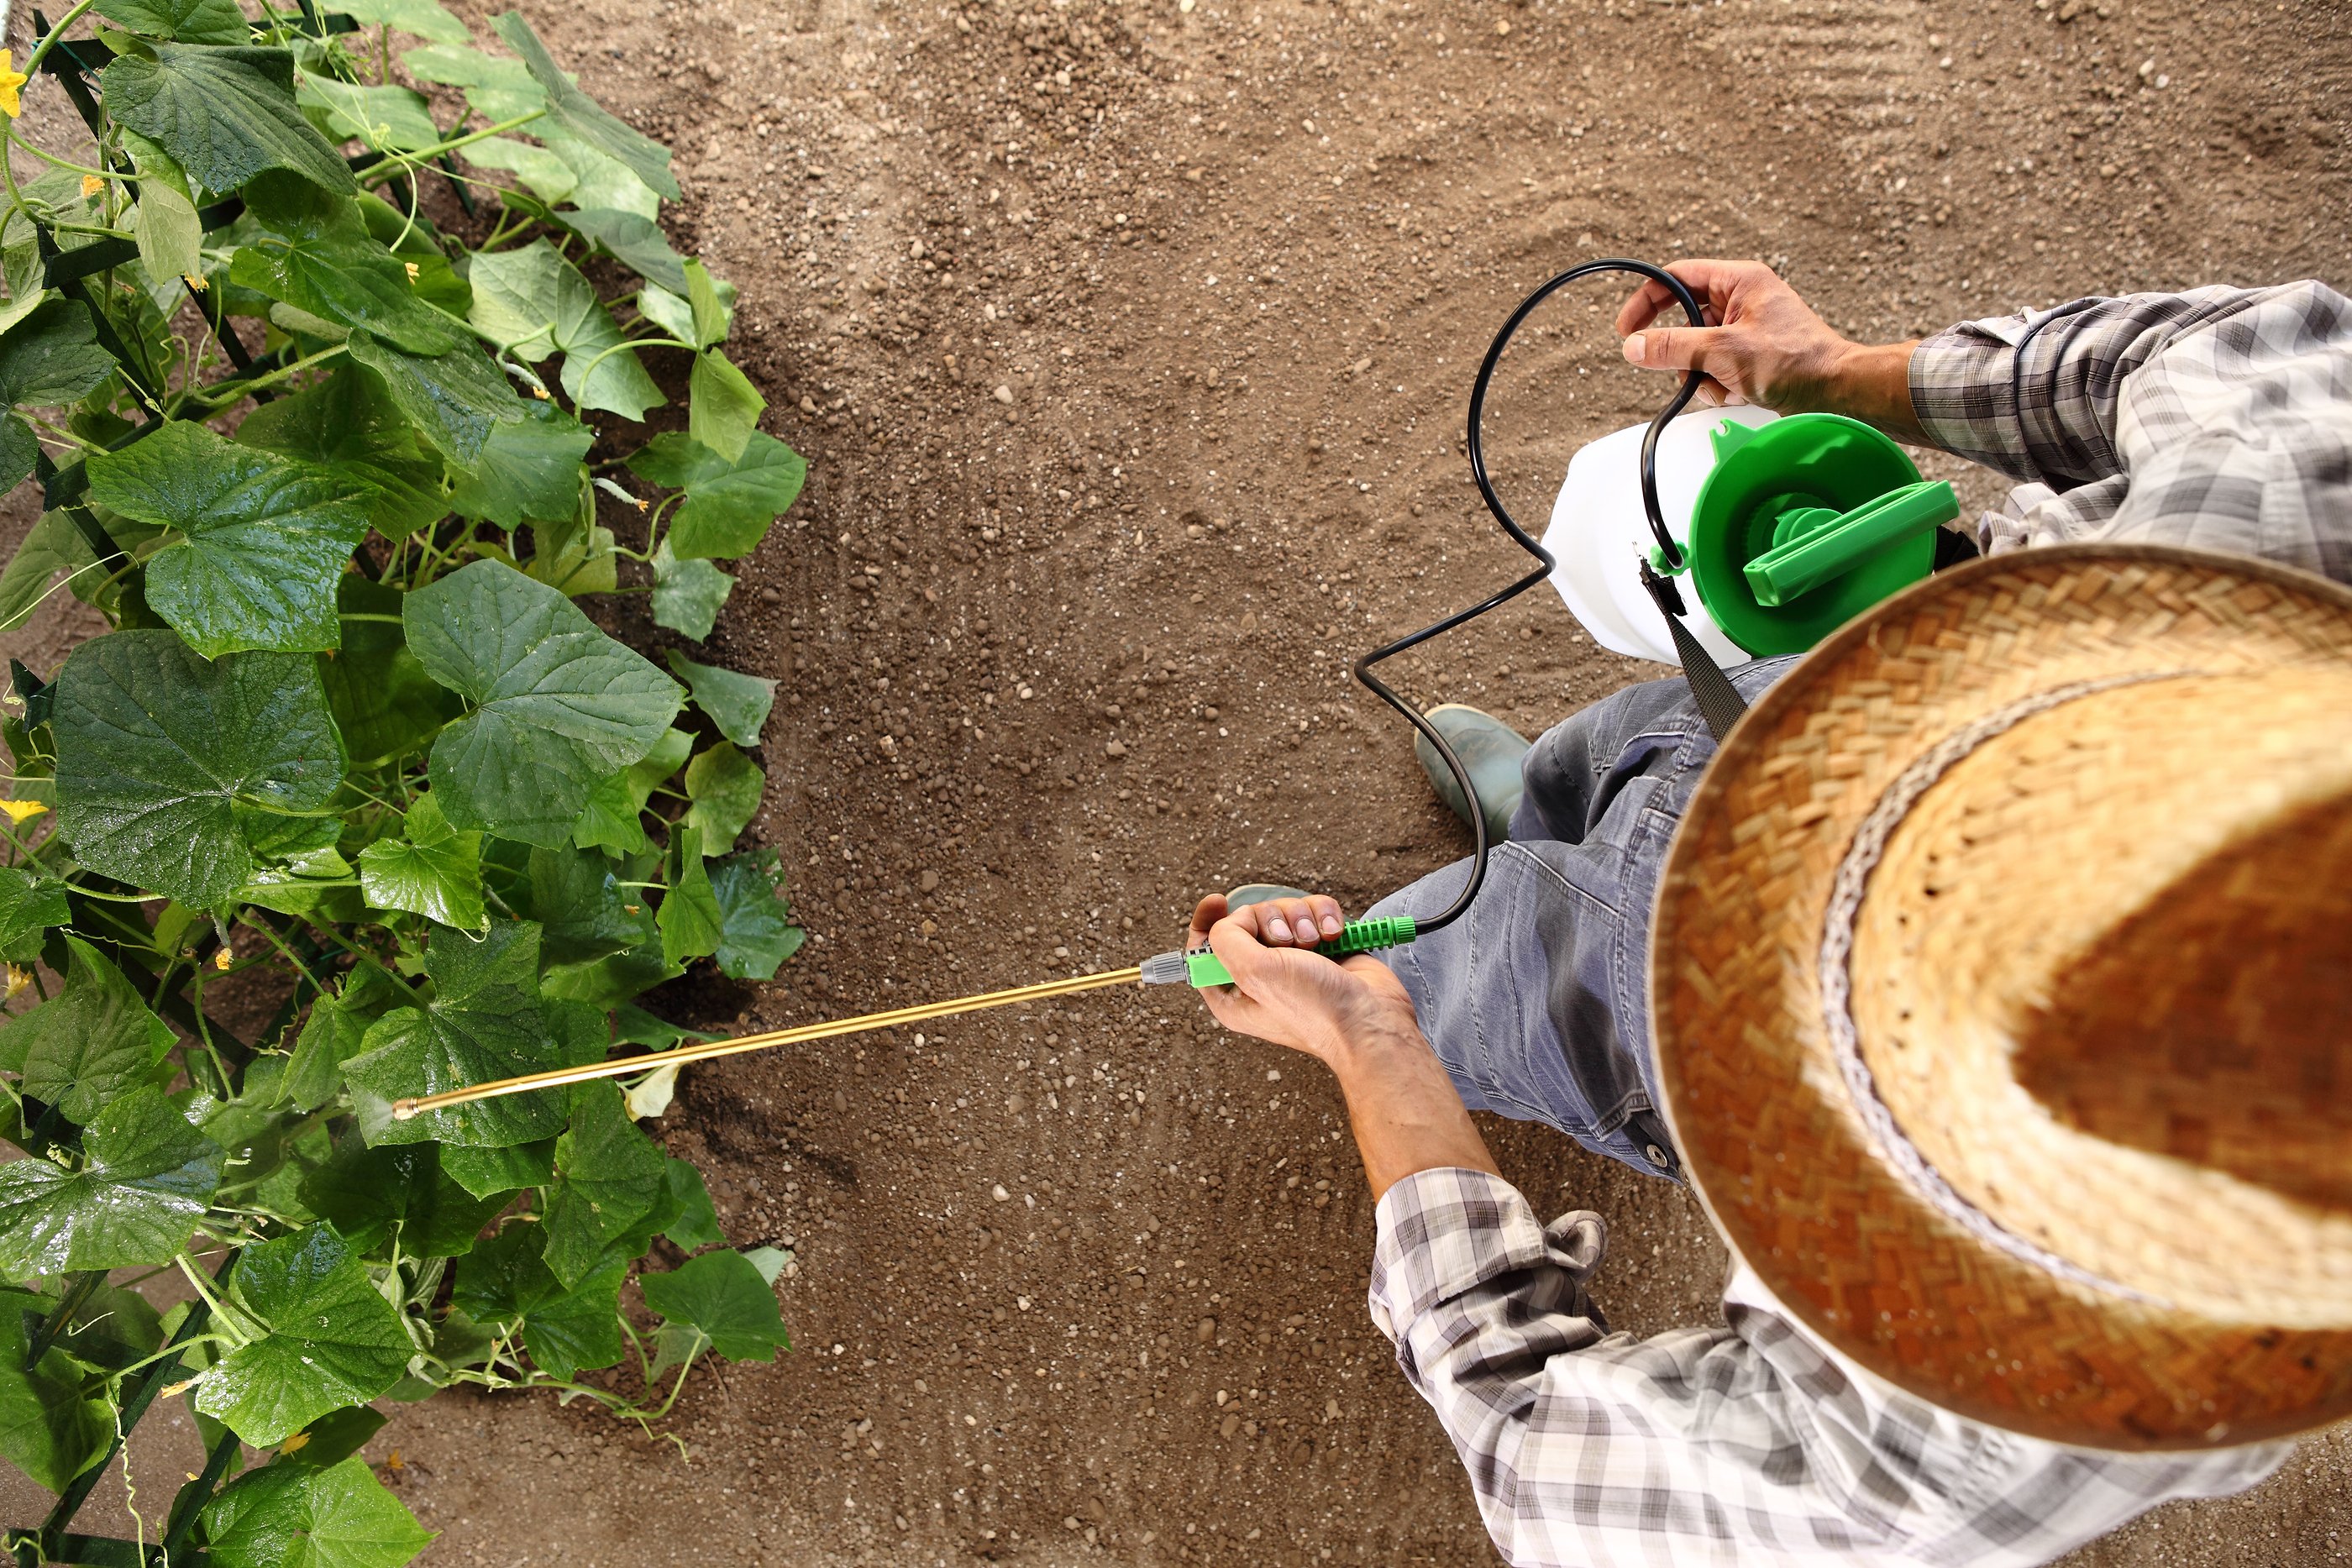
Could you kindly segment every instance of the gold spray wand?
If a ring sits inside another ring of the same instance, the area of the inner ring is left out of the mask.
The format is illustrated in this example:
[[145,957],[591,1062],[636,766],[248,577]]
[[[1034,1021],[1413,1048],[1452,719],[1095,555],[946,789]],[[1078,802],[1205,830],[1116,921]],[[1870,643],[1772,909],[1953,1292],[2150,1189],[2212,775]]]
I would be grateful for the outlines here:
[[393,1102],[391,1114],[397,1120],[477,1101],[687,1064],[740,1053],[877,1029],[913,1024],[931,1019],[1012,1005],[1143,980],[1142,966],[1070,977],[981,995],[764,1032],[601,1062],[555,1069]]

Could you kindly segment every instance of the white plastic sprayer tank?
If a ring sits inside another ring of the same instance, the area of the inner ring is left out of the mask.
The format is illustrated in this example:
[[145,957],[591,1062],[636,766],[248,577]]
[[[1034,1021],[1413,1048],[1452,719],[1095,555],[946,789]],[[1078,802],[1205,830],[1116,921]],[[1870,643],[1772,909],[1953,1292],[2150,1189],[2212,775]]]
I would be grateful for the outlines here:
[[[1550,580],[1571,612],[1600,644],[1616,653],[1671,664],[1679,663],[1667,624],[1641,583],[1638,561],[1656,547],[1640,493],[1639,457],[1646,425],[1633,425],[1585,444],[1572,458],[1543,543],[1558,562]],[[1693,510],[1701,487],[1717,463],[1710,434],[1726,422],[1761,427],[1778,417],[1769,411],[1748,405],[1685,413],[1661,433],[1656,457],[1656,475],[1662,517],[1678,544],[1688,544]],[[1684,578],[1685,622],[1718,662],[1729,666],[1753,658],[1722,632]]]

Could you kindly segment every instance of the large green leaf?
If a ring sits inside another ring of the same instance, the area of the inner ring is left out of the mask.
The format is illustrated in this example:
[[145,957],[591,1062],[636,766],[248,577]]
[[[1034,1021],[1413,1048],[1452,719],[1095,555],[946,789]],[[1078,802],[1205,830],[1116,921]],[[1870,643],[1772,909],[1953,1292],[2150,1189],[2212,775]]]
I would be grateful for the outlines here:
[[127,30],[153,38],[193,44],[243,45],[250,41],[252,28],[233,0],[97,0],[96,12]]
[[552,1177],[555,1138],[551,1136],[533,1143],[493,1148],[439,1145],[442,1172],[476,1197],[486,1197],[544,1185]]
[[468,277],[475,293],[471,319],[476,326],[520,358],[535,362],[559,350],[567,356],[562,379],[566,392],[583,407],[607,410],[634,420],[666,401],[630,349],[619,348],[626,340],[586,278],[543,237],[518,249],[474,256]]
[[0,1028],[0,1067],[21,1073],[20,1092],[54,1105],[75,1124],[90,1124],[103,1106],[130,1087],[148,1078],[173,1042],[172,1030],[154,1015],[113,962],[79,937],[69,935],[63,938],[68,956],[61,994]]
[[82,1298],[59,1332],[57,1343],[71,1360],[85,1367],[107,1373],[131,1371],[148,1361],[162,1345],[164,1336],[157,1310],[131,1288],[101,1284]]
[[307,1449],[237,1479],[205,1504],[201,1516],[214,1568],[400,1568],[412,1560],[435,1538],[378,1479],[364,1459],[352,1456],[328,1467],[303,1462]]
[[97,559],[81,532],[63,511],[44,512],[36,521],[5,570],[0,572],[0,632],[14,631],[26,623],[51,591],[52,580],[60,571],[79,576],[96,565]]
[[482,1243],[459,1265],[452,1296],[458,1308],[478,1322],[518,1327],[535,1364],[551,1376],[568,1380],[579,1370],[613,1365],[625,1351],[617,1300],[628,1270],[629,1258],[610,1252],[572,1288],[565,1288],[542,1260],[543,1227],[511,1223]]
[[627,1235],[646,1217],[667,1188],[667,1157],[628,1117],[621,1090],[607,1081],[583,1084],[576,1094],[570,1128],[558,1139],[556,1156],[557,1179],[548,1191],[543,1220],[545,1263],[566,1289],[573,1288],[600,1265],[608,1246]]
[[449,503],[460,515],[486,518],[509,529],[538,519],[569,519],[578,515],[583,475],[583,458],[594,440],[594,433],[552,403],[533,403],[523,417],[493,427],[478,462],[459,478]]
[[533,847],[529,853],[526,882],[520,894],[529,916],[542,925],[542,959],[551,965],[589,962],[635,946],[656,936],[655,919],[644,891],[619,887],[621,875],[611,860],[589,849]]
[[337,0],[336,8],[366,26],[386,26],[445,45],[467,45],[472,40],[468,26],[436,0]]
[[686,769],[685,784],[691,803],[684,821],[700,831],[706,850],[722,852],[730,846],[757,813],[764,790],[765,774],[730,742],[720,742],[697,756]]
[[378,151],[417,152],[435,147],[444,139],[423,96],[406,88],[391,85],[364,86],[346,82],[333,77],[305,72],[297,83],[297,103],[323,122],[326,134],[334,141],[357,140]]
[[314,386],[255,408],[237,429],[236,441],[321,465],[365,483],[369,521],[388,538],[397,538],[445,515],[449,508],[442,494],[443,466],[437,455],[422,448],[409,421],[395,408],[381,380],[363,369],[350,365]]
[[603,1008],[611,1008],[682,974],[683,967],[667,958],[659,939],[591,962],[551,968],[544,978],[544,991],[548,997],[575,1000]]
[[604,847],[625,853],[641,853],[650,849],[640,819],[653,790],[685,765],[692,750],[692,737],[683,730],[668,729],[643,758],[597,784],[573,828],[573,841],[583,848]]
[[704,862],[700,829],[688,823],[677,829],[668,858],[668,884],[658,914],[663,956],[671,966],[715,952],[720,939],[724,920]]
[[782,962],[802,946],[805,933],[790,923],[788,906],[781,898],[785,883],[775,850],[761,848],[726,856],[710,863],[708,873],[720,915],[720,936],[713,956],[721,972],[734,979],[771,980]]
[[757,431],[749,434],[739,458],[731,462],[688,435],[674,431],[658,435],[626,460],[631,470],[647,482],[688,492],[673,519],[667,538],[671,549],[681,559],[743,556],[756,548],[775,518],[791,507],[805,484],[806,460],[779,440]]
[[115,369],[114,358],[96,343],[95,329],[86,305],[59,297],[47,298],[0,334],[0,402],[14,406],[61,405],[74,402],[97,388]]
[[293,57],[288,50],[168,43],[157,47],[152,58],[139,52],[122,56],[106,67],[100,78],[107,110],[125,125],[157,142],[202,186],[215,192],[236,192],[256,174],[271,168],[289,170],[331,191],[348,192],[356,187],[348,166],[331,145],[306,121],[294,99]]
[[336,583],[369,527],[367,486],[335,471],[228,441],[194,421],[173,421],[147,438],[116,453],[94,454],[87,460],[92,498],[126,517],[181,534],[146,561],[145,599],[199,653],[209,658],[252,648],[306,653],[340,645]]
[[652,604],[655,624],[680,632],[697,643],[708,638],[715,624],[716,618],[738,580],[705,559],[680,560],[674,553],[667,536],[656,546],[651,563],[655,577]]
[[106,1451],[113,1436],[112,1412],[103,1396],[90,1393],[80,1368],[53,1344],[29,1369],[26,1364],[30,1345],[26,1324],[48,1312],[56,1304],[50,1298],[15,1289],[0,1289],[0,1454],[41,1487],[58,1493]]
[[593,242],[650,281],[674,294],[683,296],[689,288],[681,258],[672,250],[659,224],[639,214],[613,208],[585,208],[557,213],[554,218]]
[[355,768],[369,768],[423,750],[446,724],[462,716],[463,703],[429,676],[407,647],[401,618],[404,596],[397,589],[350,572],[339,580],[339,604],[342,621],[342,647],[335,655],[320,659],[319,670],[330,707]]
[[578,177],[562,159],[541,146],[505,137],[490,137],[473,142],[460,151],[463,157],[478,167],[512,172],[539,201],[551,207],[570,198],[578,186]]
[[262,232],[236,250],[229,269],[231,282],[347,328],[365,328],[382,343],[410,355],[439,356],[458,346],[463,334],[419,298],[404,263],[374,238],[354,200],[275,171],[256,178],[246,191],[248,208]]
[[343,775],[344,757],[313,659],[272,653],[237,653],[206,664],[169,631],[123,631],[87,642],[68,659],[57,681],[53,727],[56,737],[58,829],[85,867],[199,908],[218,907],[248,881],[255,869],[252,840],[292,814],[317,814],[333,799]]
[[[654,284],[641,288],[637,297],[638,308],[647,320],[683,343],[693,344],[710,328],[708,305],[702,319],[698,323],[694,303]],[[739,292],[733,284],[720,279],[709,279],[710,298],[719,309],[722,324],[713,342],[723,340],[731,326],[733,309]],[[699,262],[688,264],[688,294],[696,293],[692,271],[701,271]]]
[[83,1155],[78,1169],[33,1156],[0,1166],[0,1273],[14,1279],[62,1270],[129,1267],[164,1263],[184,1247],[218,1185],[226,1151],[196,1129],[152,1084],[127,1091],[100,1110],[83,1135]]
[[639,1281],[648,1306],[669,1321],[689,1324],[708,1335],[718,1354],[732,1360],[767,1361],[790,1345],[772,1288],[748,1259],[730,1249],[701,1253],[668,1273],[646,1274]]
[[402,994],[380,969],[362,964],[355,968],[337,993],[318,997],[296,1042],[286,1077],[286,1093],[297,1109],[309,1112],[331,1100],[341,1088],[343,1064],[362,1052],[367,1030],[401,999]]
[[515,1094],[427,1113],[404,1121],[389,1118],[390,1102],[561,1066],[561,1049],[541,1005],[539,991],[540,928],[528,922],[492,922],[488,936],[478,941],[453,931],[436,931],[428,943],[425,964],[436,991],[429,1005],[394,1010],[370,1028],[362,1055],[344,1062],[344,1074],[358,1100],[361,1121],[372,1143],[406,1144],[428,1141],[497,1147],[536,1141],[557,1134],[565,1123],[565,1098],[561,1091]]
[[354,329],[346,340],[350,357],[380,376],[394,403],[440,454],[458,469],[471,469],[479,460],[495,426],[523,418],[526,406],[488,357],[468,343],[436,357],[413,355],[378,339],[369,330]]
[[405,816],[402,838],[379,840],[361,851],[358,868],[362,893],[373,908],[420,914],[442,925],[478,934],[488,931],[488,922],[483,901],[480,833],[453,830],[446,822],[436,798],[429,792],[417,799]]
[[395,1241],[401,1254],[412,1258],[458,1256],[469,1250],[485,1225],[504,1207],[509,1195],[501,1191],[477,1197],[443,1171],[437,1144],[369,1146],[360,1138],[346,1136],[328,1162],[306,1175],[299,1188],[302,1203],[336,1228],[357,1252],[373,1253]]
[[698,663],[673,650],[667,657],[673,672],[688,685],[693,701],[712,719],[726,738],[742,747],[756,746],[773,705],[776,682]]
[[526,574],[574,598],[587,594],[611,592],[616,589],[618,559],[612,531],[590,520],[593,512],[584,511],[571,517],[541,522],[534,527],[534,552],[524,566]]
[[[66,883],[15,866],[0,869],[0,959],[17,965],[30,965],[39,957],[47,930],[68,924],[72,916],[66,899]],[[7,1049],[0,1044],[0,1055]]]
[[430,777],[450,823],[553,848],[565,842],[597,781],[645,757],[663,736],[680,705],[682,691],[647,661],[600,632],[565,595],[496,561],[481,560],[409,595],[404,612],[410,647],[434,677],[475,705],[475,711],[443,732],[430,757]]
[[691,1162],[673,1157],[668,1161],[668,1178],[675,1216],[662,1233],[674,1244],[688,1250],[721,1243],[725,1239],[715,1207],[701,1173]]
[[[12,489],[33,472],[37,464],[40,452],[38,440],[23,418],[12,413],[0,415],[0,494]],[[5,589],[0,589],[0,598],[5,598]]]
[[509,12],[493,18],[492,26],[520,57],[545,95],[551,116],[562,129],[628,166],[646,184],[667,199],[677,200],[681,192],[669,170],[670,150],[620,120],[582,90],[556,65],[526,20],[517,12]]
[[731,464],[742,460],[767,402],[738,367],[716,348],[697,354],[689,376],[688,434]]
[[229,1299],[241,1314],[264,1329],[261,1335],[234,1351],[206,1374],[194,1398],[195,1407],[227,1425],[243,1441],[257,1447],[273,1447],[329,1411],[373,1400],[399,1379],[415,1347],[395,1310],[376,1289],[366,1270],[331,1225],[314,1225],[278,1239],[249,1246],[240,1254],[229,1283]]

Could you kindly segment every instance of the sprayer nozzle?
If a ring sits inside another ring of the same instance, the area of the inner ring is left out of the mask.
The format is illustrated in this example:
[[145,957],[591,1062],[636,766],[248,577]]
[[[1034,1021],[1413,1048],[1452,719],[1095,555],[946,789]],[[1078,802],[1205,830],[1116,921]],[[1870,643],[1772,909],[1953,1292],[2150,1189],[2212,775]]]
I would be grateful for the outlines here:
[[1145,958],[1139,966],[1141,984],[1189,984],[1189,969],[1186,956],[1181,950],[1171,950]]

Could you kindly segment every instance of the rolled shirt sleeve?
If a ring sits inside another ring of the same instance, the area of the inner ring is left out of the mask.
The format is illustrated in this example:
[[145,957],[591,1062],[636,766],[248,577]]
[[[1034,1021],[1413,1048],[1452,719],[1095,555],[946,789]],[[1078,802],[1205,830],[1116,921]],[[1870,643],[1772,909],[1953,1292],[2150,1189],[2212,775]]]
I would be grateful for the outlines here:
[[1370,1303],[1374,1322],[1395,1344],[1399,1366],[1435,1412],[1466,1468],[1485,1524],[1506,1559],[1518,1567],[1825,1568],[1923,1563],[2012,1568],[2045,1562],[2168,1497],[2217,1495],[2253,1484],[2284,1459],[2284,1445],[2184,1456],[2124,1456],[2065,1449],[1964,1421],[1884,1385],[1810,1338],[1744,1269],[1727,1293],[1725,1324],[1637,1339],[1611,1332],[1587,1291],[1607,1245],[1601,1217],[1579,1211],[1543,1226],[1517,1190],[1488,1173],[1445,1167],[1401,1180],[1381,1197]]
[[2086,538],[2179,544],[2252,555],[2352,581],[2352,301],[2315,281],[2262,289],[2207,287],[2179,294],[2081,299],[2052,309],[1959,324],[1919,344],[1908,367],[1915,412],[1933,444],[2045,489],[1981,520],[1980,542],[1988,551]]

